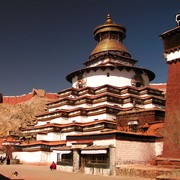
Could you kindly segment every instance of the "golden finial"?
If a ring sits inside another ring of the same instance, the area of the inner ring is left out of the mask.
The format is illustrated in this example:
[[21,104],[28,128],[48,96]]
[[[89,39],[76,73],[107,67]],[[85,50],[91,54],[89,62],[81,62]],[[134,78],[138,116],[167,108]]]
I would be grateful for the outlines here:
[[107,14],[106,24],[112,24],[113,23],[111,18],[110,15],[111,14]]

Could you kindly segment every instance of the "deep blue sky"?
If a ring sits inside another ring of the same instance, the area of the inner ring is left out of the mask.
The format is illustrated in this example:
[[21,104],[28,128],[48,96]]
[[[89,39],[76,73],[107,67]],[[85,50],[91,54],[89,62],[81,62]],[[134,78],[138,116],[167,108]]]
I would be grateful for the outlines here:
[[104,23],[106,19],[106,15],[110,12],[112,20],[116,23],[124,25],[127,30],[127,37],[124,42],[132,56],[138,61],[137,65],[148,69],[155,73],[156,77],[153,83],[164,83],[167,79],[167,65],[163,56],[163,45],[162,41],[158,36],[166,31],[175,27],[175,15],[179,12],[180,0],[83,0],[5,0],[0,0],[0,92],[4,95],[20,95],[31,92],[33,88],[40,89],[44,89],[48,92],[58,92],[63,89],[70,87],[72,85],[65,80],[65,76],[73,71],[83,67],[83,63],[88,59],[90,54],[95,47],[96,43],[93,37],[93,31],[96,26]]

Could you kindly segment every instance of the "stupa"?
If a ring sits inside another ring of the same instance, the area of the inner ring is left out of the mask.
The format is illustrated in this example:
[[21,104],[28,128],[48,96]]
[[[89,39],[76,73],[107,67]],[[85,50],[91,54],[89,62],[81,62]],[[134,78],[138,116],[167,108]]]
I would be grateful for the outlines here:
[[[104,24],[96,27],[94,30],[94,37],[97,42],[97,44],[90,55],[89,60],[84,63],[85,67],[75,71],[66,76],[67,80],[72,83],[72,87],[62,90],[58,93],[59,99],[47,104],[47,109],[46,113],[37,115],[33,125],[21,130],[24,141],[15,146],[15,150],[12,154],[25,163],[50,163],[54,160],[57,164],[57,170],[72,172],[81,171],[85,173],[94,174],[115,175],[118,164],[137,163],[145,163],[162,153],[162,138],[159,134],[155,134],[153,130],[157,124],[161,126],[164,119],[165,100],[163,91],[150,87],[149,83],[155,78],[155,74],[151,71],[144,68],[135,66],[137,60],[133,59],[123,42],[126,36],[126,28],[113,22],[109,14]],[[131,112],[137,115],[131,118]]]

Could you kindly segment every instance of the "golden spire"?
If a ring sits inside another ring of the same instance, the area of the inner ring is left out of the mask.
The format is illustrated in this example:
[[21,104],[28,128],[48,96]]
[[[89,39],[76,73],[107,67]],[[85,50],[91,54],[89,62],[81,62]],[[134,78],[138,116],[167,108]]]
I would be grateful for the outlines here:
[[101,52],[110,51],[119,51],[124,52],[129,54],[127,49],[126,48],[123,43],[123,39],[127,36],[125,35],[126,29],[122,25],[116,24],[113,22],[110,16],[110,14],[107,14],[106,18],[106,22],[102,25],[98,26],[94,29],[94,37],[98,42],[98,43],[92,52],[91,55],[96,54]]
[[109,13],[108,15],[107,13],[107,17],[105,25],[106,24],[112,24],[113,23],[111,18]]

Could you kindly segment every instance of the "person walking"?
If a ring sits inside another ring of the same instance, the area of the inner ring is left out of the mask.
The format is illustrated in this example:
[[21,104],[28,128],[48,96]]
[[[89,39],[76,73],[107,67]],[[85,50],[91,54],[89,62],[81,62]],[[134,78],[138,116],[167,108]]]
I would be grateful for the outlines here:
[[51,171],[52,170],[56,170],[56,162],[55,164],[54,160],[50,166]]

